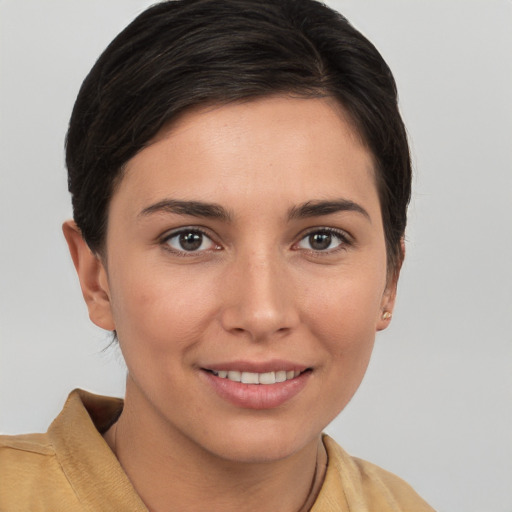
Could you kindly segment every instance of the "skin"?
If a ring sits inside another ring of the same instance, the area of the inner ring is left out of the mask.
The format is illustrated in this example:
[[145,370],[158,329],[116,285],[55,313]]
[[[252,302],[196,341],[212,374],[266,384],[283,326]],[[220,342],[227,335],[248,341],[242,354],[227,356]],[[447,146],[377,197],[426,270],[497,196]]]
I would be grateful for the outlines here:
[[[317,459],[326,459],[320,439],[321,431],[346,406],[360,384],[371,355],[376,332],[389,324],[382,312],[393,310],[398,273],[387,273],[385,241],[372,157],[334,100],[272,97],[249,102],[210,108],[187,113],[126,164],[126,171],[110,203],[106,248],[102,258],[91,253],[71,220],[63,226],[92,322],[105,329],[116,330],[128,370],[125,409],[117,423],[105,436],[145,503],[154,510],[203,510],[206,503],[211,510],[299,510],[308,497]],[[282,359],[310,369],[300,392],[278,407],[258,409],[239,407],[224,399],[209,385],[204,368],[231,361],[263,362]],[[218,204],[230,216],[227,220],[154,207],[168,199]],[[356,208],[293,216],[305,203],[344,200]],[[183,227],[205,232],[200,250],[184,251],[175,232]],[[326,247],[313,244],[312,232],[325,238],[327,229],[336,230]],[[316,494],[323,475],[320,470],[313,490]]]

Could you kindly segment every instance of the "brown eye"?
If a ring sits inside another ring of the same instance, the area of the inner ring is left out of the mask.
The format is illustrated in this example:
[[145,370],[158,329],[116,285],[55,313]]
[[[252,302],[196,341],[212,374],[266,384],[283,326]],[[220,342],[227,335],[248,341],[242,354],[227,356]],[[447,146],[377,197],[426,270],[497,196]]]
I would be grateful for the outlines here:
[[205,234],[202,231],[194,229],[186,229],[172,234],[166,238],[165,242],[173,251],[182,253],[199,252],[216,249],[217,245]]
[[330,233],[316,233],[309,235],[308,239],[310,247],[314,250],[318,250],[320,251],[328,249],[330,246],[332,241],[332,237]]
[[305,249],[310,251],[323,252],[330,252],[342,248],[349,243],[347,238],[343,232],[338,232],[337,230],[327,229],[321,229],[311,232],[302,238],[299,242],[297,246],[300,249]]
[[202,233],[192,232],[184,233],[180,234],[178,240],[179,240],[179,244],[182,249],[186,251],[194,251],[198,250],[201,246],[203,242],[203,237]]

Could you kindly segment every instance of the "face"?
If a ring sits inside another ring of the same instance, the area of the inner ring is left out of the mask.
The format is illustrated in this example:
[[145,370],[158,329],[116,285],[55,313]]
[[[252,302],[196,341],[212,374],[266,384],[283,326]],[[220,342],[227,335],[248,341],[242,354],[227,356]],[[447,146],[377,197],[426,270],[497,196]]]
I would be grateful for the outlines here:
[[125,174],[111,201],[105,257],[97,275],[95,291],[102,299],[88,300],[91,318],[102,327],[116,330],[129,373],[126,402],[136,404],[148,427],[162,424],[173,437],[220,457],[241,461],[270,460],[285,457],[316,441],[323,428],[343,409],[358,388],[370,358],[376,331],[387,325],[381,314],[392,309],[395,286],[387,281],[385,241],[372,159],[338,106],[331,100],[276,97],[190,112],[127,163]]

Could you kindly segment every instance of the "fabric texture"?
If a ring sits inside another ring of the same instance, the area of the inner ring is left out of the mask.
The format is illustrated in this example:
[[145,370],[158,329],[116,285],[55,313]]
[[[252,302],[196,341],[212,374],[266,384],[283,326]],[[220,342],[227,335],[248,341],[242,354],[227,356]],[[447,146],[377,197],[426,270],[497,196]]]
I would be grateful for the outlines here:
[[[81,390],[75,390],[70,394],[63,410],[51,425],[46,434],[32,434],[13,436],[0,436],[0,512],[64,512],[115,511],[148,512],[102,435],[118,418],[123,406],[122,399],[98,396]],[[328,464],[323,485],[310,512],[433,512],[432,508],[416,494],[408,484],[394,475],[372,464],[350,456],[329,437],[324,435],[323,440],[328,456]]]

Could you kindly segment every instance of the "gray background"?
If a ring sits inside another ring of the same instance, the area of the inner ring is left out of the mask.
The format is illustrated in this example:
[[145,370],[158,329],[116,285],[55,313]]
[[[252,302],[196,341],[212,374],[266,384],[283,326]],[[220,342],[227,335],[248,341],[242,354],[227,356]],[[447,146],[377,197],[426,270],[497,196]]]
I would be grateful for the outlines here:
[[[375,43],[392,68],[399,86],[402,110],[410,135],[415,167],[415,193],[410,212],[406,261],[400,284],[398,306],[390,329],[379,335],[370,368],[357,396],[328,430],[350,453],[366,458],[404,477],[439,511],[512,512],[512,90],[512,2],[505,0],[332,0],[327,2],[342,12]],[[123,395],[124,368],[116,349],[101,350],[109,344],[108,335],[90,324],[60,229],[61,222],[71,214],[63,162],[63,140],[70,111],[81,81],[109,40],[150,2],[143,0],[0,0],[0,431],[4,433],[43,431],[60,409],[69,390],[77,386],[104,394]]]

